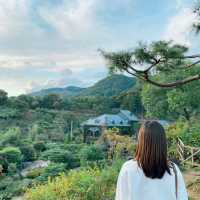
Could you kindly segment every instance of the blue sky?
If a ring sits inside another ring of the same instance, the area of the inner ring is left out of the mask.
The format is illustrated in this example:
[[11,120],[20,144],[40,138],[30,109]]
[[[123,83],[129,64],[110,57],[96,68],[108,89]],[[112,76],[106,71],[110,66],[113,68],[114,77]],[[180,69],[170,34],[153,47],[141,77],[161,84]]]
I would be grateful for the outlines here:
[[97,50],[99,48],[112,51],[116,50],[132,48],[140,41],[149,42],[163,39],[167,40],[171,39],[179,43],[187,45],[194,51],[199,49],[198,43],[199,39],[190,32],[190,27],[195,18],[191,10],[194,1],[188,0],[109,0],[6,0],[0,0],[0,84],[0,88],[5,90],[11,95],[17,95],[45,88],[54,87],[64,87],[70,85],[75,85],[85,87],[94,83],[107,75],[107,71],[104,60],[99,54]]

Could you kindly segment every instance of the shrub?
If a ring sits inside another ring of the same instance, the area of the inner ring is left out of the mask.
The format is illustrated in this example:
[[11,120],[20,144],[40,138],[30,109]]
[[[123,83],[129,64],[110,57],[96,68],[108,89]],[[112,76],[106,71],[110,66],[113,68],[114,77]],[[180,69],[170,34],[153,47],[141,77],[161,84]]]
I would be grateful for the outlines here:
[[51,163],[49,166],[42,170],[42,174],[41,172],[40,174],[36,179],[36,181],[40,182],[44,182],[48,180],[48,178],[53,178],[60,175],[61,173],[66,172],[66,164],[61,163],[57,164],[59,163]]
[[102,146],[98,145],[93,145],[89,146],[86,146],[81,150],[80,155],[81,164],[84,165],[88,164],[86,163],[89,162],[94,162],[102,160],[105,158],[105,154],[103,150]]
[[19,163],[21,160],[21,150],[20,152],[19,148],[13,147],[5,147],[4,149],[0,151],[0,157],[2,157],[7,161],[5,162],[12,163]]
[[116,161],[111,167],[107,166],[105,169],[101,170],[98,168],[93,168],[95,169],[90,168],[88,169],[86,168],[78,170],[73,170],[66,175],[62,175],[58,177],[53,180],[49,180],[47,184],[43,185],[39,185],[31,189],[27,190],[25,197],[26,200],[93,200],[114,199],[117,177],[123,161]]
[[22,153],[23,157],[23,161],[34,161],[36,158],[36,154],[35,150],[32,145],[24,145],[20,147],[20,149]]
[[33,145],[35,150],[41,152],[47,149],[46,148],[44,141],[37,141],[39,142],[35,142]]
[[22,180],[17,180],[9,179],[4,185],[4,190],[1,191],[0,195],[0,199],[5,200],[9,200],[14,196],[18,196],[25,192],[26,188],[31,185],[31,180],[26,179]]
[[21,130],[17,127],[15,128],[11,128],[6,131],[1,137],[0,135],[0,145],[15,145],[15,146],[19,144],[20,137],[21,133]]
[[46,169],[42,168],[37,168],[39,169],[34,169],[28,172],[26,175],[27,178],[33,179],[40,176],[43,172],[44,174],[44,170]]
[[16,163],[10,163],[8,166],[8,175],[12,176],[16,174],[17,172],[17,168]]
[[109,160],[118,159],[122,159],[120,158],[126,159],[131,157],[131,159],[134,155],[136,147],[136,143],[134,141],[131,137],[127,136],[120,135],[117,129],[112,129],[105,131],[99,139],[98,142],[100,144],[104,147],[107,152],[108,156],[107,154]]
[[64,149],[58,148],[53,148],[55,149],[50,149],[43,152],[42,151],[41,158],[41,159],[48,160],[49,160],[56,163],[65,163],[68,169],[73,168],[79,166],[79,160],[73,156],[71,152]]
[[177,138],[183,139],[182,140],[185,145],[187,145],[199,147],[200,145],[200,119],[191,119],[193,120],[189,121],[180,120],[174,124],[168,127],[167,132],[168,140],[169,138],[170,142],[174,142],[175,143]]

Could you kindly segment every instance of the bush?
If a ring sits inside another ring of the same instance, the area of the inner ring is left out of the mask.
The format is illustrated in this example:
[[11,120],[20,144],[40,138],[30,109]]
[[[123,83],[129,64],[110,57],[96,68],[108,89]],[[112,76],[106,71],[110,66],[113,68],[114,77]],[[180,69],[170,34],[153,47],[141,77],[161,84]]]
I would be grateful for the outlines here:
[[25,146],[21,146],[20,149],[22,153],[23,157],[22,160],[26,162],[27,161],[34,161],[36,158],[36,154],[35,150],[32,145],[23,145]]
[[22,180],[18,180],[8,179],[10,180],[5,183],[7,184],[4,184],[4,190],[1,191],[0,195],[0,199],[5,200],[10,200],[12,197],[22,195],[20,194],[24,193],[27,188],[27,187],[31,185],[31,181],[27,179]]
[[98,142],[99,145],[100,143],[104,147],[107,152],[107,156],[109,160],[122,159],[120,158],[126,159],[133,158],[136,148],[136,144],[132,138],[128,136],[120,135],[118,130],[116,129],[111,129],[106,131],[105,131],[99,139]]
[[0,157],[3,157],[3,160],[6,160],[6,163],[19,163],[21,160],[21,150],[20,152],[19,148],[13,147],[5,147],[4,149],[0,151]]
[[1,146],[8,145],[13,145],[17,146],[19,143],[21,132],[21,130],[17,127],[15,128],[11,128],[2,135],[0,137],[0,144]]
[[36,181],[40,182],[44,182],[48,180],[49,178],[53,178],[60,175],[61,173],[66,172],[66,164],[60,163],[59,164],[55,163],[51,163],[49,166],[44,169],[43,169],[42,173],[39,174],[41,175],[36,178]]
[[91,169],[93,168],[86,169],[86,168],[79,170],[75,170],[71,171],[68,175],[62,175],[58,177],[53,180],[49,180],[47,184],[43,185],[39,185],[31,189],[28,189],[25,195],[25,200],[70,200],[74,199],[79,200],[93,200],[114,199],[116,185],[118,174],[122,164],[122,161],[116,161],[111,167],[107,166],[105,169],[101,170],[97,168]]
[[79,160],[73,156],[73,154],[71,152],[64,149],[58,148],[53,148],[55,149],[50,149],[43,152],[42,151],[41,158],[41,159],[48,160],[49,160],[56,163],[65,163],[68,169],[69,169],[79,166]]
[[8,175],[12,176],[16,174],[17,172],[17,167],[15,163],[10,163],[8,167]]
[[180,120],[172,125],[168,127],[167,131],[167,135],[170,142],[175,142],[177,138],[183,139],[182,140],[185,145],[187,145],[199,147],[200,145],[200,119],[193,119],[190,121]]
[[103,150],[102,146],[98,145],[90,145],[92,146],[87,146],[82,149],[80,153],[80,155],[81,165],[85,165],[89,162],[97,162],[101,160],[105,159],[105,154]]
[[33,179],[40,176],[43,172],[44,174],[44,168],[37,168],[39,169],[34,169],[28,172],[26,175],[27,178]]
[[41,152],[47,149],[46,148],[44,141],[37,141],[39,142],[35,142],[33,145],[35,150],[39,152]]

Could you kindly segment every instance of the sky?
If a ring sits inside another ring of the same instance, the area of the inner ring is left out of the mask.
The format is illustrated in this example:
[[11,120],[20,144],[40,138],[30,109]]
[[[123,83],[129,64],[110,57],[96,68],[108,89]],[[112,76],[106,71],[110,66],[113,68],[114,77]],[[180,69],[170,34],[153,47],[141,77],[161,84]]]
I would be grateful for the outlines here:
[[194,1],[190,0],[103,0],[0,0],[0,88],[8,92],[9,96],[14,96],[52,87],[65,87],[71,85],[86,87],[107,76],[107,69],[104,60],[96,49],[103,49],[109,51],[115,51],[133,48],[141,41],[149,43],[153,41],[164,40],[173,40],[178,43],[187,45],[194,51],[198,50],[200,40],[190,31],[191,25],[195,19],[192,9]]

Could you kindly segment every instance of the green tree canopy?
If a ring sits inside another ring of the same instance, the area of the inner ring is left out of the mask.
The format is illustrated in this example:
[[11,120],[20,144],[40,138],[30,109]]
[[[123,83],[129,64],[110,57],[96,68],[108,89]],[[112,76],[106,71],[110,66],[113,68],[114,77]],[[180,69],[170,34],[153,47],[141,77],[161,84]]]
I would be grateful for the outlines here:
[[[171,89],[167,88],[165,89],[161,88],[148,84],[144,84],[142,92],[142,102],[144,106],[146,111],[146,115],[149,117],[154,117],[163,118],[176,119],[181,116],[189,120],[191,116],[199,114],[200,110],[200,93],[198,92],[200,89],[200,81],[196,82],[192,82],[185,85],[180,86]],[[198,67],[180,74],[178,72],[173,74],[173,77],[168,77],[160,74],[156,75],[157,80],[162,81],[168,81],[172,79],[178,79],[181,77],[188,76],[194,73],[200,73],[200,67],[198,64]]]
[[171,76],[178,71],[180,74],[186,70],[190,70],[195,67],[198,67],[197,63],[200,63],[200,54],[194,55],[187,55],[189,49],[183,45],[175,44],[171,41],[168,42],[164,41],[159,41],[157,42],[153,42],[149,45],[141,43],[134,49],[125,51],[115,52],[107,52],[100,50],[102,54],[108,63],[108,66],[111,73],[124,72],[129,74],[153,85],[160,87],[168,88],[175,87],[200,79],[200,74],[196,73],[188,76],[180,77],[180,79],[172,79],[168,82],[164,82],[157,80],[155,75],[159,74],[163,74],[170,77]]
[[194,23],[194,27],[196,31],[196,33],[199,33],[200,31],[200,1],[198,1],[195,6],[194,10],[194,14],[195,13],[197,17],[197,21]]
[[3,91],[5,90],[0,90],[0,105],[4,105],[7,101],[8,100],[8,96],[7,92]]

